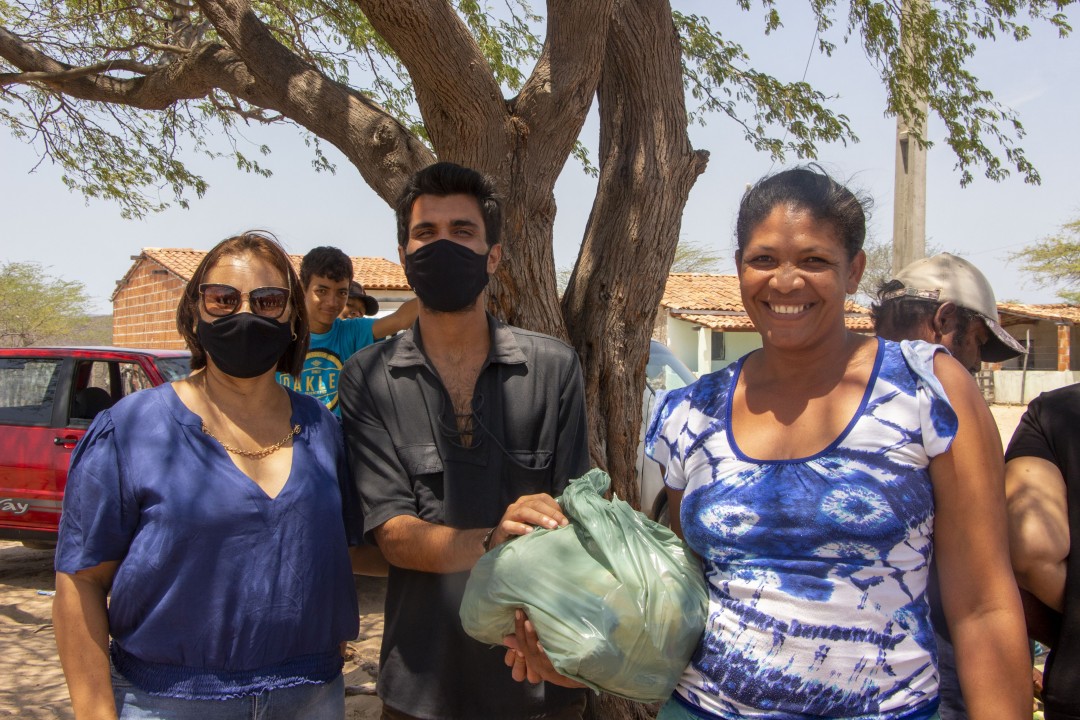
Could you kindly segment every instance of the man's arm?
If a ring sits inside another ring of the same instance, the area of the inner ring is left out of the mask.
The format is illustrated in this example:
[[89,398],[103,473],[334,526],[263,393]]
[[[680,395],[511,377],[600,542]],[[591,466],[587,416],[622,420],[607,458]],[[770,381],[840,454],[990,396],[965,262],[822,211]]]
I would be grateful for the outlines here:
[[352,571],[354,575],[359,575],[379,577],[386,577],[388,573],[388,564],[378,547],[367,545],[358,545],[349,547],[349,552]]
[[375,319],[372,326],[373,338],[378,339],[395,334],[410,327],[416,320],[418,313],[418,302],[416,298],[412,298],[404,303],[391,314]]
[[521,497],[508,508],[496,528],[487,528],[462,530],[427,522],[413,516],[403,515],[392,517],[374,530],[376,541],[389,563],[402,568],[435,573],[452,573],[470,570],[485,552],[484,541],[490,531],[489,547],[494,547],[512,536],[529,534],[537,525],[551,529],[569,524],[557,502],[546,493]]
[[417,517],[416,502],[408,472],[394,444],[381,413],[394,411],[390,403],[380,395],[377,399],[359,364],[349,361],[343,374],[339,395],[342,408],[345,442],[349,459],[349,478],[355,485],[363,506],[364,521],[387,562],[398,567],[436,573],[452,573],[470,569],[485,551],[484,540],[489,530],[493,530],[488,547],[493,547],[513,535],[527,534],[535,526],[554,528],[568,523],[557,503],[547,494],[524,496],[509,506],[496,528],[458,529],[428,522]]
[[1068,522],[1066,484],[1060,469],[1052,462],[1039,457],[1022,456],[1012,458],[1006,465],[1006,491],[1011,560],[1018,584],[1047,606],[1059,613],[1063,611],[1067,560],[1070,548],[1070,534]]

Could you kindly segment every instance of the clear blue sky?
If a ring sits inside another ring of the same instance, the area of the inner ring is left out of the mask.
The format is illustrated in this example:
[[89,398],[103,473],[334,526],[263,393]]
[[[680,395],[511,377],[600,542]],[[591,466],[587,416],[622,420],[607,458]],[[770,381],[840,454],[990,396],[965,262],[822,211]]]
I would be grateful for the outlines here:
[[[275,172],[271,179],[246,175],[225,162],[192,161],[211,185],[205,197],[187,210],[174,208],[143,220],[123,220],[114,204],[85,200],[62,186],[59,171],[46,162],[37,167],[36,150],[0,133],[0,261],[41,261],[53,275],[84,282],[95,301],[94,312],[109,313],[109,295],[143,246],[209,248],[219,240],[247,228],[271,229],[291,252],[302,253],[319,243],[339,246],[351,255],[396,258],[393,215],[332,146],[327,152],[338,167],[336,176],[312,170],[308,151],[295,129],[251,128],[244,133],[254,145],[267,142],[275,152],[263,162]],[[972,69],[999,101],[1019,112],[1028,134],[1021,144],[1042,175],[1042,186],[1028,186],[1015,176],[996,184],[978,175],[970,187],[961,189],[951,150],[939,141],[929,155],[927,226],[928,242],[968,257],[991,279],[999,299],[1053,303],[1053,290],[1039,289],[1006,260],[1009,252],[1053,232],[1065,222],[1080,217],[1080,97],[1074,75],[1080,67],[1080,35],[1061,40],[1042,27],[1024,44],[1002,41],[982,46]],[[711,16],[713,25],[744,45],[759,68],[791,81],[805,78],[824,92],[837,95],[836,108],[850,117],[860,144],[822,147],[818,160],[836,175],[871,193],[876,203],[870,234],[885,241],[891,237],[895,120],[884,116],[884,90],[859,45],[844,45],[838,32],[828,36],[839,46],[832,59],[810,53],[814,30],[805,11],[783,9],[784,28],[767,39],[760,33],[760,12],[716,11],[712,2],[675,2],[681,9]],[[698,179],[684,214],[683,237],[716,249],[725,259],[731,255],[731,236],[737,202],[746,185],[779,166],[744,143],[739,126],[716,115],[707,127],[690,130],[694,146],[712,151],[708,171]],[[569,160],[557,187],[556,262],[560,267],[573,264],[596,184]],[[596,145],[596,123],[589,121],[584,141]],[[941,122],[931,120],[930,139],[941,140]],[[1068,14],[1080,33],[1080,11]],[[734,271],[730,260],[722,271]]]

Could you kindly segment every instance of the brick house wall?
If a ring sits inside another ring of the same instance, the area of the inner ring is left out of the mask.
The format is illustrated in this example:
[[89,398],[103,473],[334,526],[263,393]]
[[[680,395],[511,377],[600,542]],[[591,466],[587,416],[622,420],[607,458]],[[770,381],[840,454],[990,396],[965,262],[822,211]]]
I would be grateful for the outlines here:
[[185,345],[176,329],[176,312],[186,281],[167,270],[153,260],[142,255],[117,290],[113,298],[113,345],[123,347],[163,349],[186,349]]
[[[132,258],[133,265],[118,283],[113,295],[113,345],[123,347],[158,349],[186,349],[185,344],[176,329],[176,310],[187,282],[194,274],[206,251],[183,248],[148,248]],[[413,295],[400,264],[383,258],[352,257],[355,279],[364,285],[368,293],[377,297],[383,305],[383,311],[391,311]],[[291,262],[298,273],[302,256],[290,254]]]

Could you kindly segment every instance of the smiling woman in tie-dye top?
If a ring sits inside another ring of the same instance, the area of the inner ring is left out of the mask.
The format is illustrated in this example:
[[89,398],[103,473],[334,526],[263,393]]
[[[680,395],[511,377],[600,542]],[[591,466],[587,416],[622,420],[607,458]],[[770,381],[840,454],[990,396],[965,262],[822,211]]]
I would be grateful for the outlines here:
[[763,340],[763,347],[730,367],[665,396],[649,429],[646,451],[665,468],[674,526],[702,558],[710,593],[710,614],[699,648],[659,718],[873,718],[923,720],[937,716],[936,650],[926,596],[927,565],[936,552],[969,715],[975,719],[1020,718],[1030,713],[1031,683],[1021,606],[1008,563],[1000,443],[990,414],[968,372],[938,346],[921,343],[894,343],[852,333],[844,325],[844,298],[855,291],[864,268],[865,215],[859,199],[816,168],[799,168],[762,180],[744,196],[737,225],[737,265],[744,305]]

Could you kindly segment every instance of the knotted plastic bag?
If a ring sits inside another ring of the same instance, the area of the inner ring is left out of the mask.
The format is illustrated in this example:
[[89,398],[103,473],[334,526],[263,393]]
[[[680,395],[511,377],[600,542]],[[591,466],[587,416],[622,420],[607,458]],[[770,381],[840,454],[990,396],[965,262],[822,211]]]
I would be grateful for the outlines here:
[[552,663],[559,672],[595,689],[640,702],[662,701],[671,694],[703,632],[707,611],[707,591],[699,562],[672,531],[652,521],[617,498],[609,502],[602,497],[611,481],[606,473],[596,468],[571,483],[558,501],[571,524],[554,530],[539,529],[502,544],[479,560],[469,577],[459,612],[465,631],[476,640],[495,645],[515,631],[514,609],[525,609]]

